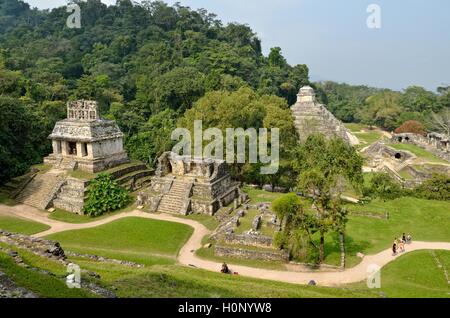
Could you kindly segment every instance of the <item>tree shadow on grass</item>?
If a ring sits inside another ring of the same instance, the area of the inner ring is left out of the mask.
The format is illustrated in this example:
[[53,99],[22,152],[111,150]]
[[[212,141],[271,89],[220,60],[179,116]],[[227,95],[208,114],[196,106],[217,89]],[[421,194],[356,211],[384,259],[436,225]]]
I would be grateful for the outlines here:
[[[359,252],[365,252],[371,245],[370,241],[356,241],[350,236],[345,236],[345,251],[347,256],[355,256]],[[334,254],[340,254],[340,246],[339,237],[338,233],[332,233],[325,242],[325,260]]]

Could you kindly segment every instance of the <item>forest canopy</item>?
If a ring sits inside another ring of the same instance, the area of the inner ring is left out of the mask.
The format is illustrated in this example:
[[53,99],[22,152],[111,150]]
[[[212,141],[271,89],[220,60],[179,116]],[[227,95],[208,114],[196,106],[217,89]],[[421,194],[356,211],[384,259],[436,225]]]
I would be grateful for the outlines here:
[[[252,102],[248,104],[246,117],[260,126],[269,127],[280,124],[293,130],[287,107],[295,102],[298,89],[305,84],[314,86],[320,98],[338,118],[346,122],[359,122],[393,130],[409,119],[425,123],[432,113],[448,109],[450,104],[450,91],[448,87],[439,88],[437,94],[418,87],[411,87],[402,92],[330,82],[310,83],[308,67],[304,64],[290,65],[279,47],[271,48],[266,56],[262,53],[261,40],[248,25],[236,23],[224,24],[213,14],[203,9],[193,10],[178,3],[172,7],[160,1],[143,1],[139,4],[126,0],[118,0],[116,5],[107,6],[99,0],[75,1],[81,8],[81,29],[67,28],[66,22],[69,15],[64,7],[48,10],[31,9],[27,3],[17,0],[0,0],[0,184],[26,171],[30,165],[38,163],[50,152],[51,147],[48,137],[56,121],[65,118],[66,101],[76,99],[93,99],[98,101],[102,117],[116,120],[125,135],[125,147],[131,157],[153,165],[157,156],[171,147],[170,132],[181,123],[197,114],[202,107],[209,107],[212,98],[224,98],[229,105],[228,110],[239,111],[242,96],[249,96]],[[233,113],[219,112],[214,113],[216,123],[225,123]],[[206,109],[210,114],[214,109]]]

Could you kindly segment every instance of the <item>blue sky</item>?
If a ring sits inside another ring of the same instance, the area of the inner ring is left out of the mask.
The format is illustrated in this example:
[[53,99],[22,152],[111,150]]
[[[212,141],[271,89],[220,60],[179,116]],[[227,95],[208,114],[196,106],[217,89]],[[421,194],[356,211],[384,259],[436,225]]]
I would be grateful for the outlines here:
[[[178,0],[181,4],[195,8],[204,8],[216,14],[223,22],[238,22],[247,24],[260,36],[266,55],[270,47],[279,46],[290,64],[308,64],[312,80],[331,80],[353,84],[364,84],[401,90],[410,85],[420,85],[432,90],[441,85],[450,85],[450,1],[446,0]],[[369,29],[365,23],[369,15],[366,11],[369,4],[378,4],[381,9],[381,29]],[[32,5],[41,8],[50,8],[66,4],[67,0],[25,0]],[[101,0],[105,3],[112,4],[116,0]],[[165,0],[171,5],[177,0]]]

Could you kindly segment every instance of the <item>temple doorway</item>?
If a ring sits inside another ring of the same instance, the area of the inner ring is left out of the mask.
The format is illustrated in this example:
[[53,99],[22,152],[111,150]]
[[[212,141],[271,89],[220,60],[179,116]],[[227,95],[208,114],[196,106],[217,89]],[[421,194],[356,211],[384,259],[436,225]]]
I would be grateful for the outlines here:
[[73,155],[75,156],[77,155],[77,151],[76,142],[68,142],[68,151],[69,155]]

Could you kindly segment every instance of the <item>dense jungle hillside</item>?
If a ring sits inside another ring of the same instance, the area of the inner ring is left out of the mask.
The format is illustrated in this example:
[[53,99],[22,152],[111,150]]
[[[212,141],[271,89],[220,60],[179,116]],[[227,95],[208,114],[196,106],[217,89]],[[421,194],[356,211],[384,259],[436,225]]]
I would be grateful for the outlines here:
[[[219,122],[241,127],[268,127],[276,125],[284,127],[287,135],[292,133],[292,125],[287,106],[294,104],[299,87],[309,84],[316,88],[321,99],[339,119],[349,122],[362,122],[388,129],[393,129],[409,119],[423,120],[428,114],[450,107],[449,89],[443,86],[437,94],[418,87],[413,87],[401,92],[329,82],[310,84],[307,65],[289,65],[279,47],[271,48],[267,57],[263,54],[257,33],[247,25],[235,23],[225,25],[215,15],[204,10],[193,10],[179,4],[171,6],[159,1],[144,1],[139,4],[126,0],[119,0],[116,5],[106,6],[98,0],[78,1],[81,11],[81,28],[68,28],[66,22],[70,14],[65,7],[48,10],[38,10],[19,0],[0,0],[0,184],[12,177],[24,173],[31,164],[39,163],[50,150],[50,143],[47,138],[55,122],[65,117],[66,101],[76,99],[97,99],[103,117],[116,120],[125,135],[125,145],[130,157],[153,164],[156,157],[171,146],[170,133],[175,127],[203,109],[210,111],[211,125]],[[219,98],[223,108],[213,108]]]

